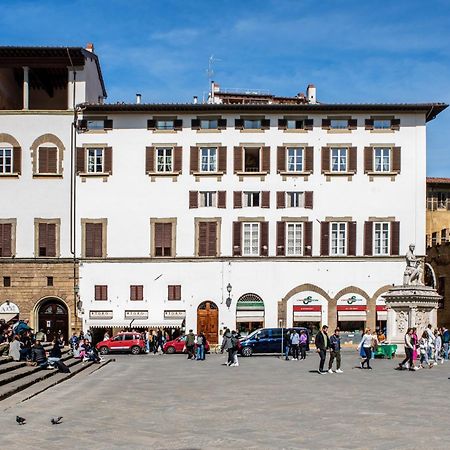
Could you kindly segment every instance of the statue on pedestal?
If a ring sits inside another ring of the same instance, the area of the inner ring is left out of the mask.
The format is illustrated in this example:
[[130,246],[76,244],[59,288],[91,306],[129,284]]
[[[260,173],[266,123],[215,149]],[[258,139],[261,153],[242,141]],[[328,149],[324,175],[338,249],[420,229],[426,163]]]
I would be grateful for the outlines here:
[[424,286],[423,277],[423,268],[424,262],[423,258],[417,258],[414,254],[415,246],[414,244],[410,244],[408,252],[406,254],[406,268],[404,272],[403,281],[403,286],[413,285],[417,285]]

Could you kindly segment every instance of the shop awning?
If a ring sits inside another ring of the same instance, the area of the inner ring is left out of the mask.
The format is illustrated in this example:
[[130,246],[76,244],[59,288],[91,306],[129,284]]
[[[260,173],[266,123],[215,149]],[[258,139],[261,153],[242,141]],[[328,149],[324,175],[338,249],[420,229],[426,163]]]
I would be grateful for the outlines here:
[[132,321],[120,321],[122,322],[103,320],[105,321],[99,321],[89,320],[86,322],[86,326],[92,328],[133,328],[137,329],[148,328],[181,328],[182,324],[182,320],[170,320],[158,322],[152,322],[136,320]]
[[387,310],[386,306],[382,305],[377,305],[376,308],[377,316],[377,320],[387,320]]
[[4,321],[7,322],[8,322],[13,319],[17,317],[18,319],[18,313],[8,313],[4,312],[6,313],[0,313],[0,319],[6,320]]
[[263,322],[264,320],[264,311],[250,310],[238,310],[236,314],[236,321],[239,322]]
[[294,305],[293,307],[294,317],[294,321],[321,322],[322,316],[322,305]]

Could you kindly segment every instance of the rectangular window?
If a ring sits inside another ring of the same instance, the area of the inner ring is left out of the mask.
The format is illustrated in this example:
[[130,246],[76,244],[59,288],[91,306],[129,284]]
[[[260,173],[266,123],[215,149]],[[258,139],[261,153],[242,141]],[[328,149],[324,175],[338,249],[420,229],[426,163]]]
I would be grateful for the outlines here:
[[107,301],[108,299],[108,286],[106,285],[95,285],[95,300],[100,301]]
[[198,224],[198,233],[197,237],[198,241],[198,256],[205,257],[209,256],[212,257],[217,256],[217,237],[218,227],[217,222],[213,221],[199,221]]
[[12,223],[0,223],[0,257],[12,257],[12,227],[13,227]]
[[260,172],[260,148],[254,147],[245,147],[244,150],[244,172]]
[[54,280],[53,276],[48,276],[47,279],[47,287],[53,287],[54,285]]
[[441,232],[441,238],[440,240],[441,244],[447,242],[447,231],[449,230],[445,229],[442,229]]
[[251,223],[243,223],[243,256],[259,256],[260,250],[260,241],[259,243],[260,237],[259,238],[260,230],[260,224],[256,222]]
[[201,172],[217,172],[217,148],[213,147],[200,147],[201,159]]
[[293,208],[304,207],[305,203],[304,198],[304,192],[288,192],[286,193],[287,199],[287,207]]
[[200,207],[216,207],[217,203],[217,193],[214,191],[202,191],[200,192],[199,193]]
[[374,164],[375,172],[390,172],[391,168],[391,149],[388,147],[374,147]]
[[159,147],[156,149],[157,157],[157,172],[173,172],[173,148],[169,147]]
[[172,256],[172,223],[155,223],[154,228],[155,237],[154,238],[155,252],[155,256],[159,256],[168,257]]
[[218,119],[200,119],[200,129],[218,129]]
[[155,122],[155,128],[158,130],[174,130],[175,128],[175,120],[173,119],[157,119]]
[[244,207],[259,207],[260,205],[260,192],[244,192]]
[[181,300],[181,285],[169,285],[168,288],[168,300],[178,301]]
[[38,174],[45,174],[49,173],[56,174],[58,171],[58,151],[56,147],[38,147]]
[[85,223],[85,257],[103,257],[103,223]]
[[133,301],[142,301],[143,299],[143,285],[130,285],[130,300]]
[[389,231],[390,227],[388,222],[374,222],[374,255],[390,255],[389,243],[390,239],[389,238]]
[[88,173],[104,173],[104,148],[87,148],[88,158],[88,163],[87,168]]
[[106,122],[102,119],[88,119],[87,122],[87,129],[90,130],[104,130],[104,122]]
[[12,154],[13,151],[12,148],[0,148],[0,174],[11,174],[13,169],[13,165],[12,160],[13,159]]
[[347,148],[333,148],[332,146],[331,151],[331,171],[334,172],[347,172]]
[[262,120],[260,119],[244,119],[243,122],[243,128],[246,129],[261,129],[262,125]]
[[305,127],[305,123],[303,119],[299,120],[293,119],[287,119],[286,122],[286,129],[291,130],[300,129],[304,129]]
[[303,161],[304,149],[301,147],[287,147],[287,170],[290,172],[303,172]]
[[437,245],[437,240],[438,236],[437,232],[433,232],[432,235],[431,241],[431,245],[433,246]]
[[3,279],[3,287],[11,287],[11,277],[9,276],[4,276]]
[[331,119],[330,122],[330,129],[347,129],[349,126],[348,119]]
[[56,224],[52,223],[39,223],[38,228],[38,256],[43,257],[56,257]]
[[391,124],[392,126],[391,119],[374,119],[373,124],[373,128],[376,129],[382,130],[391,129]]
[[346,222],[337,222],[335,223],[331,223],[331,255],[335,255],[340,256],[346,255]]
[[286,255],[289,256],[303,256],[303,224],[299,222],[295,223],[287,223],[286,244],[286,250],[287,248]]

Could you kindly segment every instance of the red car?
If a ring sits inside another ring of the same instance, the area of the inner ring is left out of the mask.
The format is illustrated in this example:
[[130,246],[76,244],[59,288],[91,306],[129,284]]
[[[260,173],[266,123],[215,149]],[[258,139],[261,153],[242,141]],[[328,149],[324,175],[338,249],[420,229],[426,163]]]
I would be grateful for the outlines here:
[[95,346],[102,356],[114,351],[129,351],[133,354],[138,354],[145,350],[145,343],[143,337],[140,333],[132,332],[122,332],[111,338],[100,342]]
[[[171,354],[178,353],[182,353],[185,348],[185,346],[186,336],[181,336],[173,340],[169,341],[168,341],[163,345],[163,349],[164,353]],[[210,348],[209,343],[210,342],[206,341],[205,348],[205,352],[209,352]]]

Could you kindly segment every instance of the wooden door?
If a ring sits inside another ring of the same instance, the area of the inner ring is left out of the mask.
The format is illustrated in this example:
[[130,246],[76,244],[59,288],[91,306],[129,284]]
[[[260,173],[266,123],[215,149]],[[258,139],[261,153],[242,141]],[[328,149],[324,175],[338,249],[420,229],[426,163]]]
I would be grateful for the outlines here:
[[57,337],[60,332],[63,336],[66,343],[68,342],[68,312],[66,306],[56,300],[52,299],[43,303],[39,310],[39,330],[43,330],[47,337],[47,341],[50,341],[56,337]]
[[206,301],[199,305],[197,313],[197,334],[202,330],[210,344],[218,344],[218,307],[214,302]]

